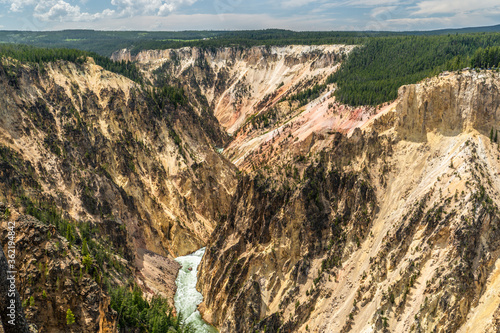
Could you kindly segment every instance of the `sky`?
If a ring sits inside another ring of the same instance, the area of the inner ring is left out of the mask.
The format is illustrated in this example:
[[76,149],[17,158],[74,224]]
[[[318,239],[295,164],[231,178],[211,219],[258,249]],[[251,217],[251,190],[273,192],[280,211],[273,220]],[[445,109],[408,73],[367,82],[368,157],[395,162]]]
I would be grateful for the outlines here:
[[331,30],[389,30],[396,31],[470,27],[500,24],[500,0],[351,0],[174,0],[0,0],[0,30],[52,30],[75,29],[116,30],[233,30],[279,28],[298,31]]

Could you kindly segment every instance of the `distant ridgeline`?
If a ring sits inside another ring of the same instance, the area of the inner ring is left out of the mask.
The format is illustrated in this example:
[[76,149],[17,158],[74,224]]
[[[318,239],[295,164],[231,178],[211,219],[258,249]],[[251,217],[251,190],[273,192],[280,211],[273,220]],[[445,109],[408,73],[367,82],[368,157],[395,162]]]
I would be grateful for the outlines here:
[[125,48],[130,49],[134,55],[142,50],[178,48],[189,46],[193,47],[212,48],[231,46],[247,47],[258,45],[290,45],[294,44],[303,45],[348,44],[363,44],[366,37],[398,35],[400,33],[386,32],[297,32],[286,30],[271,29],[267,30],[231,31],[195,31],[167,32],[121,31],[70,30],[47,32],[9,31],[0,31],[0,43],[16,43],[27,44],[42,47],[72,48],[95,52],[104,56],[110,56],[114,51]]
[[0,58],[4,57],[18,60],[24,63],[39,64],[43,69],[43,63],[61,60],[72,62],[78,64],[83,64],[87,57],[92,57],[97,65],[99,65],[105,69],[122,75],[142,84],[142,78],[137,68],[134,63],[122,62],[114,62],[110,59],[93,52],[84,51],[75,49],[59,48],[41,48],[19,44],[0,44]]
[[16,43],[32,45],[41,47],[62,48],[72,48],[95,52],[101,55],[109,57],[114,51],[125,48],[130,49],[134,55],[142,50],[155,49],[179,48],[188,46],[206,48],[212,48],[230,46],[248,47],[258,45],[311,45],[344,44],[356,45],[365,44],[369,38],[377,37],[379,38],[401,36],[437,35],[494,32],[500,32],[500,25],[495,26],[459,29],[453,29],[429,31],[395,32],[355,31],[320,31],[310,32],[304,31],[300,32],[278,29],[235,31],[115,31],[71,30],[34,32],[30,31],[0,31],[0,43]]
[[[329,83],[337,83],[338,87],[335,93],[340,102],[352,105],[375,105],[396,99],[399,86],[416,82],[445,70],[456,70],[468,67],[477,68],[495,68],[500,66],[500,26],[447,30],[403,32],[298,32],[278,29],[239,31],[196,31],[162,32],[71,30],[46,32],[0,31],[0,54],[21,60],[35,63],[60,59],[76,62],[83,61],[83,56],[92,56],[96,63],[108,70],[121,74],[141,84],[141,75],[133,63],[118,62],[114,63],[107,58],[114,51],[127,47],[134,55],[143,50],[177,48],[189,46],[211,49],[230,46],[244,48],[259,45],[270,46],[339,44],[364,45],[354,50],[336,73],[329,77],[325,84],[313,86],[302,93],[289,97],[290,100],[298,100],[302,106],[320,95]],[[75,49],[39,49],[1,44],[6,42],[26,44],[44,47],[73,48]]]

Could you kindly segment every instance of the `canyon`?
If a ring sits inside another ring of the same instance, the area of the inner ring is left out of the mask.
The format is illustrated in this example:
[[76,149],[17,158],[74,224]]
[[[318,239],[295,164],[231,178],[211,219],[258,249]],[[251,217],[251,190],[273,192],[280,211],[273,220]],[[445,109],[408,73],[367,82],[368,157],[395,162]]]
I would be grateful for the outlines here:
[[[176,275],[181,266],[173,259],[207,247],[198,268],[197,288],[204,298],[198,309],[204,320],[222,332],[493,332],[500,330],[499,263],[500,148],[496,138],[500,115],[500,73],[469,70],[445,73],[400,88],[397,100],[380,105],[355,107],[339,103],[334,96],[336,85],[327,81],[355,47],[349,45],[193,48],[143,51],[135,55],[124,49],[111,55],[114,61],[135,61],[146,82],[142,85],[97,66],[90,57],[82,65],[64,61],[49,62],[42,67],[3,58],[0,68],[0,120],[2,231],[8,221],[16,221],[20,296],[24,302],[26,319],[42,332],[117,332],[117,312],[110,310],[110,298],[102,280],[115,287],[133,279],[149,297],[160,293],[173,307]],[[103,263],[84,261],[83,240],[107,255]],[[185,98],[167,98],[160,92],[163,86],[176,87]],[[66,309],[72,308],[77,325],[66,327]]]
[[[402,87],[395,103],[378,108],[361,123],[353,122],[360,113],[350,112],[352,128],[345,128],[343,122],[334,122],[339,127],[312,133],[302,141],[293,125],[273,137],[272,143],[258,135],[254,138],[261,146],[255,149],[264,155],[272,151],[270,162],[260,160],[261,168],[242,179],[228,218],[216,228],[202,264],[199,286],[205,297],[201,307],[206,318],[224,332],[261,330],[287,332],[372,332],[376,331],[407,332],[433,331],[494,332],[498,329],[499,300],[494,291],[495,286],[498,253],[498,145],[488,138],[491,129],[498,127],[499,100],[498,95],[499,74],[490,72],[478,73],[468,71],[429,79],[416,85]],[[309,111],[322,114],[321,107]],[[284,144],[280,142],[293,137],[299,137]]]

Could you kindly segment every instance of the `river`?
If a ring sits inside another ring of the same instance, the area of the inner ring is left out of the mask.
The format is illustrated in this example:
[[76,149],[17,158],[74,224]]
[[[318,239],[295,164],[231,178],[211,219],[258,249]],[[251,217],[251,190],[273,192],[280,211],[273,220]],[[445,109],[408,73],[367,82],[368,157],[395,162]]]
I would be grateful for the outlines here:
[[182,267],[179,271],[176,281],[177,290],[174,299],[175,306],[177,313],[182,315],[185,324],[189,324],[193,327],[196,333],[217,333],[216,329],[209,325],[202,319],[197,307],[203,300],[203,296],[196,290],[197,276],[197,269],[205,252],[205,248],[201,248],[195,252],[185,256],[179,257],[175,259]]

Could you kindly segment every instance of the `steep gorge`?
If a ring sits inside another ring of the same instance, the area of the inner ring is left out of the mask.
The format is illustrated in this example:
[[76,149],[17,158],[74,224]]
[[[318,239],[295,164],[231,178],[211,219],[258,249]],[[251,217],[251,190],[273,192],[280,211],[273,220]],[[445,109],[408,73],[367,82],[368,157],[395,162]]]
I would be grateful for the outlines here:
[[[64,327],[65,309],[73,307],[77,321],[74,332],[116,331],[116,313],[110,310],[108,296],[99,283],[98,268],[85,266],[82,245],[84,232],[110,253],[103,266],[114,285],[124,285],[133,278],[149,296],[158,292],[172,301],[177,264],[171,258],[208,246],[199,269],[197,286],[205,298],[199,309],[206,320],[224,332],[388,332],[476,331],[493,332],[500,327],[500,299],[497,294],[498,267],[499,146],[487,136],[499,127],[500,105],[498,73],[469,71],[441,75],[401,89],[397,102],[373,107],[351,107],[335,102],[335,85],[325,85],[302,100],[293,97],[324,82],[353,47],[338,45],[203,49],[193,48],[143,52],[133,57],[126,49],[112,55],[115,60],[136,60],[148,83],[142,86],[97,66],[89,59],[81,65],[60,61],[39,66],[3,59],[0,68],[0,134],[2,223],[19,220],[20,267],[24,271],[19,289],[23,301],[35,300],[26,312],[29,321],[56,331]],[[43,221],[45,211],[78,227],[80,235],[71,243],[71,232],[61,232],[24,214],[39,216]],[[43,309],[44,299],[49,299],[53,306]]]
[[177,50],[155,50],[143,51],[133,57],[128,50],[116,51],[111,58],[115,60],[136,60],[147,76],[154,82],[159,77],[165,80],[180,80],[191,98],[197,101],[199,113],[204,109],[209,109],[228,133],[232,134],[240,128],[248,118],[265,111],[284,98],[309,88],[315,84],[323,82],[330,74],[336,71],[341,60],[354,48],[348,45],[334,45],[304,46],[293,45],[284,47],[257,47],[245,48],[233,47],[206,49],[196,48],[184,48]]
[[[0,65],[0,163],[0,200],[5,208],[2,214],[2,230],[6,230],[7,221],[24,221],[29,214],[54,227],[49,233],[26,234],[24,224],[19,222],[16,241],[21,282],[18,286],[24,304],[34,304],[27,312],[28,320],[54,332],[65,326],[65,312],[70,305],[78,323],[72,330],[84,332],[102,330],[104,317],[110,310],[101,308],[98,296],[92,303],[70,301],[57,296],[65,282],[84,278],[89,287],[94,280],[100,282],[95,294],[103,293],[102,284],[123,285],[135,280],[148,295],[160,294],[172,301],[175,290],[174,282],[178,267],[171,257],[191,253],[206,243],[218,217],[228,213],[230,200],[236,185],[236,168],[215,150],[228,137],[215,126],[208,134],[203,128],[203,121],[186,101],[172,101],[155,91],[137,84],[122,76],[104,70],[89,59],[80,64],[60,61],[40,65],[20,63],[11,59],[3,59]],[[82,263],[88,247],[95,269]],[[78,291],[72,288],[65,290],[67,297]],[[87,315],[85,308],[95,308],[99,311]],[[49,300],[55,302],[48,309],[42,305]],[[34,246],[30,249],[22,242],[31,242]],[[65,239],[69,244],[61,246],[61,239]],[[115,327],[116,315],[109,326]],[[59,256],[62,252],[67,253],[66,259]]]
[[[164,51],[165,59],[147,59],[141,66],[149,84],[139,85],[121,76],[104,70],[88,58],[78,62],[56,61],[40,64],[24,63],[8,58],[1,59],[0,84],[3,90],[0,100],[0,132],[2,164],[1,176],[3,217],[2,225],[10,221],[19,221],[19,232],[15,238],[20,252],[21,282],[18,286],[30,322],[45,330],[57,330],[64,327],[65,310],[71,309],[76,317],[75,331],[115,330],[117,315],[107,307],[107,292],[102,284],[114,286],[126,285],[135,280],[148,295],[159,294],[172,301],[175,288],[173,284],[179,266],[171,257],[187,254],[206,244],[217,221],[229,214],[231,201],[237,185],[237,169],[216,151],[230,141],[218,123],[235,127],[253,113],[265,112],[285,96],[298,92],[311,84],[322,82],[351,48],[342,46],[323,47],[253,48],[246,50],[231,48],[212,50],[187,49]],[[85,283],[98,282],[98,288],[92,290],[102,301],[86,304],[59,297],[58,292],[70,296],[84,279]],[[31,225],[39,225],[44,232],[24,235]],[[24,244],[31,236],[33,255]],[[100,311],[87,313],[85,309],[96,305]],[[54,305],[46,309],[41,305],[50,300]],[[263,96],[264,91],[272,93],[274,98]],[[240,89],[258,85],[257,90]],[[224,116],[236,121],[224,123]],[[64,259],[56,254],[62,251],[66,254]],[[214,115],[210,109],[222,110]],[[240,75],[245,71],[251,79]],[[45,230],[48,238],[43,241]]]
[[[500,299],[495,291],[497,283],[499,202],[498,162],[500,157],[498,145],[488,138],[491,129],[497,129],[500,114],[499,75],[493,72],[445,74],[402,89],[395,104],[373,110],[371,116],[349,129],[342,124],[327,131],[294,140],[286,145],[278,144],[294,131],[289,128],[276,131],[271,142],[254,138],[260,145],[251,159],[259,161],[259,167],[240,180],[230,213],[216,228],[201,265],[199,286],[205,298],[201,308],[205,318],[225,332],[306,332],[375,332],[430,332],[434,331],[497,332],[499,325]],[[261,158],[259,152],[270,158]]]

